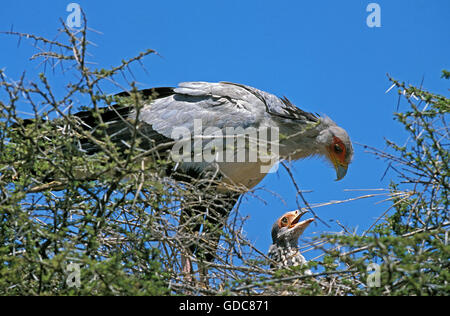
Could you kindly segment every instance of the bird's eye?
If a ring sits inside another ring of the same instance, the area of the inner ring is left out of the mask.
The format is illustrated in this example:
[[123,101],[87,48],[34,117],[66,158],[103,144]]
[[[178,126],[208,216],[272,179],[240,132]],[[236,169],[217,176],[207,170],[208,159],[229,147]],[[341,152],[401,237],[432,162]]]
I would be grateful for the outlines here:
[[281,220],[282,224],[286,225],[288,223],[288,219],[285,217],[284,216]]
[[335,152],[338,153],[342,152],[343,149],[342,148],[339,144],[335,144],[334,147]]

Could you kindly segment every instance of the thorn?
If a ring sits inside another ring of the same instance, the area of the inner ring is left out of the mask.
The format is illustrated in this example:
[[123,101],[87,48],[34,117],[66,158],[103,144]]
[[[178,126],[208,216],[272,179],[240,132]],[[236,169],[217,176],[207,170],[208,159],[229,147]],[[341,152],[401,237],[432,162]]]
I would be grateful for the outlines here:
[[391,88],[394,88],[396,84],[395,83],[391,85],[391,87],[386,90],[385,93],[386,94],[391,90],[393,89]]

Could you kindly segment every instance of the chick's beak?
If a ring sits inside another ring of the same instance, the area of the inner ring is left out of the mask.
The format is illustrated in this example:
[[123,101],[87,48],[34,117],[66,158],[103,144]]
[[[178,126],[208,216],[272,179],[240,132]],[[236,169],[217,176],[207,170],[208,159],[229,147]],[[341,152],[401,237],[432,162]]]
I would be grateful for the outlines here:
[[304,229],[311,223],[314,221],[314,218],[311,218],[307,219],[296,224],[296,228],[299,229],[301,228]]
[[292,221],[289,228],[293,228],[299,221],[302,216],[307,213],[307,211],[303,211],[303,210],[301,211],[296,211],[296,216]]
[[298,235],[302,234],[304,230],[308,227],[310,223],[314,221],[314,218],[312,218],[299,222],[300,218],[306,213],[308,212],[304,211],[302,212],[298,212],[298,214],[291,223],[290,228],[294,230],[297,234]]

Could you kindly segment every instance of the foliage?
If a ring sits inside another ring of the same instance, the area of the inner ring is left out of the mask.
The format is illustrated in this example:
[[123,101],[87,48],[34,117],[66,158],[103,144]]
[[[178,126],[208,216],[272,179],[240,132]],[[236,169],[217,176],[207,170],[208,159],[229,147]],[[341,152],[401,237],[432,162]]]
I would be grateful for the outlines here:
[[[402,100],[406,100],[408,109],[394,115],[409,135],[408,141],[403,147],[387,139],[391,154],[366,146],[369,151],[386,160],[389,169],[395,172],[388,195],[393,204],[365,234],[325,234],[308,246],[323,251],[321,258],[310,262],[307,266],[274,271],[269,268],[269,259],[246,238],[244,230],[245,219],[241,217],[237,206],[221,230],[222,236],[214,262],[207,262],[190,254],[187,248],[208,237],[184,228],[179,218],[187,202],[204,204],[216,200],[219,193],[209,190],[194,181],[173,181],[165,172],[172,167],[170,160],[160,154],[171,143],[143,148],[146,138],[139,131],[138,120],[130,121],[130,141],[122,147],[112,140],[102,119],[103,109],[131,105],[138,114],[145,101],[133,82],[119,83],[115,78],[132,74],[130,67],[155,51],[149,50],[110,69],[91,69],[86,59],[88,46],[86,25],[82,30],[74,31],[63,25],[62,34],[66,36],[66,41],[51,41],[35,35],[7,32],[11,35],[34,40],[39,52],[31,58],[42,58],[45,65],[77,75],[61,77],[41,73],[36,81],[27,81],[25,74],[17,82],[0,73],[0,295],[153,295],[186,294],[215,295],[231,294],[244,295],[264,294],[273,295],[449,295],[448,194],[449,165],[447,116],[450,105],[449,98],[389,78]],[[185,276],[181,262],[188,257],[194,264],[194,275],[207,266],[209,273],[206,281]],[[97,129],[93,133],[73,114],[78,110],[90,111],[97,120]],[[129,97],[107,95],[103,91],[112,84],[130,92]],[[86,141],[97,147],[95,155],[81,148]],[[192,221],[204,221],[208,214],[193,214]],[[23,110],[34,113],[32,119],[23,119]],[[379,269],[379,285],[376,276],[370,268]],[[443,77],[448,79],[448,72],[443,72]]]
[[[408,134],[408,142],[401,146],[392,141],[386,140],[388,146],[394,151],[390,154],[370,147],[371,152],[387,161],[389,169],[394,171],[397,176],[390,184],[393,205],[391,212],[385,212],[384,220],[375,226],[363,236],[347,236],[331,240],[341,246],[348,246],[352,250],[338,256],[348,267],[355,268],[359,271],[361,283],[367,276],[366,267],[371,263],[378,263],[380,268],[380,286],[372,287],[357,287],[351,290],[351,294],[372,295],[449,295],[449,270],[450,248],[448,244],[449,208],[449,156],[448,147],[449,135],[446,121],[450,106],[450,99],[414,86],[408,86],[390,77],[389,79],[398,90],[399,100],[406,100],[408,108],[405,112],[395,113],[395,118],[405,129]],[[360,256],[349,256],[361,252]]]

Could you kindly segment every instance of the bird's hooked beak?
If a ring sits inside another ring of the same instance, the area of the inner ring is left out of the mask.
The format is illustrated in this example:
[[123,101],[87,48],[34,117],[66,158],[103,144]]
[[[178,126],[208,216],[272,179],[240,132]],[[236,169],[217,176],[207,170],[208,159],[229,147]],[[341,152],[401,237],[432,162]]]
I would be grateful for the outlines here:
[[334,161],[334,166],[336,171],[336,175],[337,177],[335,181],[338,181],[345,177],[346,174],[348,169],[348,165],[345,165],[338,162]]
[[329,159],[332,163],[335,169],[336,173],[336,177],[335,181],[338,181],[345,177],[345,176],[347,173],[348,167],[348,163],[345,162],[334,154],[330,152],[328,158],[329,156]]
[[336,181],[338,181],[345,177],[347,173],[349,162],[351,160],[352,152],[351,143],[349,148],[346,147],[340,138],[333,136],[333,141],[331,145],[327,149],[327,157],[334,167],[336,171],[336,177],[337,175]]
[[310,223],[314,221],[314,218],[311,218],[300,222],[301,217],[306,213],[308,213],[305,211],[297,211],[297,215],[292,221],[289,226],[289,229],[294,231],[295,235],[300,236],[303,232],[309,225]]

